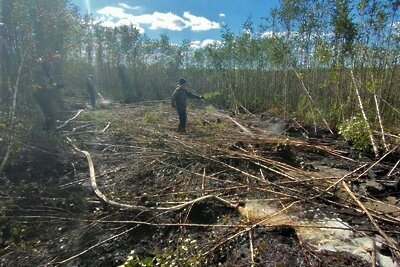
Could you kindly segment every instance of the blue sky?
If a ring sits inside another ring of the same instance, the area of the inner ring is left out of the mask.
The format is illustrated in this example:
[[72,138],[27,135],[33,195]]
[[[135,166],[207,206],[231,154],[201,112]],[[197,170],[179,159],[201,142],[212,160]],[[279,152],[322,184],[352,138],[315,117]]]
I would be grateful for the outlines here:
[[157,38],[164,33],[168,34],[172,42],[180,43],[184,39],[188,39],[193,42],[199,44],[205,44],[220,39],[222,26],[226,24],[235,33],[239,33],[245,20],[250,16],[256,28],[261,22],[261,17],[269,16],[270,9],[279,6],[279,0],[71,0],[71,2],[80,8],[82,14],[88,12],[92,14],[96,20],[102,21],[103,25],[111,27],[115,25],[132,24],[136,26],[141,32],[152,38]]

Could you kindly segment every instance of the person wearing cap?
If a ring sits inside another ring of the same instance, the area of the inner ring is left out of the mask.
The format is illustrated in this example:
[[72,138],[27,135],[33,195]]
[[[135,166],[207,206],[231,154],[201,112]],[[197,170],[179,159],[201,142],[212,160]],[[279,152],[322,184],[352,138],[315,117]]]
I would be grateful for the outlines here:
[[90,96],[91,104],[94,109],[96,106],[96,89],[93,78],[93,75],[89,75],[87,79],[86,80],[87,90]]
[[186,90],[187,82],[185,79],[181,78],[180,80],[179,78],[179,83],[172,96],[171,105],[174,109],[175,108],[178,114],[179,118],[178,132],[186,132],[186,125],[187,117],[186,106],[186,102],[187,98],[200,99],[204,99],[204,97],[196,94],[187,89]]

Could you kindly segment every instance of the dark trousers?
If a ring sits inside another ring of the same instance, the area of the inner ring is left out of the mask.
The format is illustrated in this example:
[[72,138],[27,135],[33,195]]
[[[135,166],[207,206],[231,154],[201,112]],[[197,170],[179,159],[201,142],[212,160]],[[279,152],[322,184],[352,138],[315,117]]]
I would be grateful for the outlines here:
[[91,103],[92,107],[95,108],[96,104],[96,91],[94,90],[88,90],[89,92]]
[[182,132],[186,131],[186,127],[187,115],[186,110],[179,110],[178,108],[177,113],[178,111],[179,120],[178,131],[182,131]]
[[36,100],[40,107],[43,113],[45,121],[44,128],[44,130],[53,130],[56,128],[57,108],[57,104],[56,104],[58,92],[56,90],[52,89],[41,89],[33,93],[33,98]]

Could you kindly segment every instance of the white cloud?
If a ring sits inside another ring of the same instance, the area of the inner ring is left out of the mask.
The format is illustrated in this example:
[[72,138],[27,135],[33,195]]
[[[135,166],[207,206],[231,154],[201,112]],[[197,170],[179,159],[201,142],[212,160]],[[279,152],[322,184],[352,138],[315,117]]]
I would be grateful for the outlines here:
[[[193,31],[205,31],[220,28],[220,24],[209,20],[207,18],[193,15],[188,11],[184,12],[183,17],[176,15],[171,12],[165,13],[159,12],[155,12],[151,14],[134,15],[127,13],[124,8],[108,6],[97,10],[97,14],[102,15],[97,19],[102,21],[102,25],[109,27],[111,27],[131,24],[143,30],[143,24],[148,25],[149,29],[155,30],[158,29],[166,29],[174,31],[180,31],[186,28],[190,28]],[[121,2],[119,6],[123,6]]]
[[186,21],[177,15],[174,14],[170,12],[166,13],[155,12],[152,14],[146,14],[137,16],[133,16],[135,21],[140,24],[148,24],[150,29],[154,30],[159,29],[166,29],[176,31],[180,31],[183,29],[188,27],[187,21]]
[[219,17],[225,17],[227,16],[223,13],[221,13],[220,12]]
[[127,4],[123,3],[122,4],[121,2],[117,4],[125,9],[134,10],[136,10],[140,8],[140,6],[131,6]]
[[190,12],[186,11],[185,13],[184,11],[183,17],[189,20],[189,25],[193,31],[203,31],[220,28],[220,24],[216,22],[213,22],[204,17],[200,17],[190,14]]
[[119,19],[126,18],[133,16],[124,12],[126,11],[122,8],[116,7],[107,6],[98,10],[97,9],[97,13],[106,17],[110,19],[117,18]]
[[393,25],[393,34],[398,37],[399,35],[400,37],[400,21],[396,21],[398,22],[394,22]]
[[196,40],[198,41],[192,41],[190,45],[190,47],[195,49],[202,48],[203,48],[209,45],[216,44],[218,45],[221,44],[221,41],[212,39],[206,39],[202,41]]
[[288,32],[281,32],[265,31],[267,32],[263,32],[261,35],[262,38],[267,38],[278,37],[282,37],[288,34],[286,33]]

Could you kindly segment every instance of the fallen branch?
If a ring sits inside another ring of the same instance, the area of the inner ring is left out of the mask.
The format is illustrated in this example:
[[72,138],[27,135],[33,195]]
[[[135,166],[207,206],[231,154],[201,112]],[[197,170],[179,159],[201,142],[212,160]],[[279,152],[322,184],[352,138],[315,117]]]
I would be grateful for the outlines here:
[[[240,169],[230,165],[221,161],[213,160],[225,166],[242,174],[246,177],[249,177],[255,179],[255,180],[265,184],[272,185],[285,190],[293,191],[296,193],[302,194],[303,193],[297,190],[281,186],[273,183],[269,181],[264,179],[265,178],[260,178],[256,176],[244,171]],[[259,164],[255,164],[263,167],[265,167],[266,166]],[[280,173],[276,171],[275,171],[273,172]],[[268,169],[271,170],[273,169]],[[283,173],[282,175],[284,175]]]
[[395,147],[384,155],[378,160],[375,162],[361,174],[356,178],[358,179],[364,175],[375,166],[381,161],[388,155],[397,149],[397,146]]
[[97,93],[100,97],[103,102],[107,102],[102,95],[98,92]]
[[246,114],[253,117],[258,120],[258,117],[252,113],[241,104],[238,105],[244,110]]
[[296,121],[296,118],[294,118],[291,120],[297,124],[295,125],[297,125],[308,134],[309,134],[309,133],[301,124]]
[[229,116],[225,116],[228,118],[238,126],[244,133],[249,135],[253,135],[253,134],[250,130],[243,126],[238,122],[231,117]]
[[56,129],[60,129],[67,125],[67,124],[79,116],[81,112],[85,111],[83,110],[79,110],[74,116],[66,121],[61,125],[57,127],[56,128]]
[[100,130],[100,134],[104,133],[110,126],[111,124],[109,121],[107,125],[101,132]]
[[368,165],[366,164],[363,165],[357,168],[349,173],[348,173],[342,177],[337,181],[333,184],[326,188],[324,192],[312,198],[316,198],[321,196],[321,195],[330,191],[330,189],[335,188],[336,188],[337,185],[342,182],[348,177],[359,171],[361,169]]
[[347,184],[347,183],[343,181],[342,184],[344,188],[348,193],[351,197],[359,206],[365,213],[368,217],[371,222],[377,230],[385,239],[390,245],[390,246],[398,251],[400,250],[399,247],[393,239],[386,235],[386,234],[380,227],[372,216],[370,212],[368,210],[354,194],[350,189]]
[[[96,125],[93,123],[88,123],[90,124],[81,125],[73,128],[71,132],[72,133],[79,129],[87,128]],[[80,133],[83,131],[79,132]],[[88,132],[90,131],[85,131]]]
[[372,267],[376,267],[376,259],[377,253],[376,249],[377,251],[376,243],[375,239],[372,239],[372,250],[371,265]]
[[[249,239],[250,257],[250,265],[251,267],[255,266],[255,264],[254,257],[255,259],[253,244],[253,237],[252,230],[250,230],[248,231]],[[249,214],[248,215],[248,210],[246,210],[246,215],[247,223],[250,223]]]
[[387,176],[391,176],[395,169],[396,169],[400,162],[400,160],[398,160],[391,170],[389,172],[387,175]]
[[176,206],[168,207],[148,207],[136,205],[122,203],[111,200],[106,197],[100,190],[97,185],[95,173],[94,166],[90,153],[86,151],[79,149],[72,141],[72,140],[67,137],[68,143],[77,151],[85,155],[89,166],[90,180],[91,185],[92,189],[98,198],[104,202],[110,205],[118,207],[124,209],[142,211],[147,211],[151,210],[156,211],[169,211],[178,210],[198,202],[209,199],[215,199],[223,203],[232,208],[236,208],[237,206],[217,196],[212,195],[208,195],[201,197],[195,199]]
[[257,226],[262,225],[269,220],[287,210],[294,205],[301,202],[301,200],[298,200],[293,202],[284,208],[272,214],[267,216],[267,217],[257,221],[248,227],[244,229],[239,231],[232,235],[222,240],[201,256],[206,256],[214,251],[219,247],[229,241],[247,232],[252,230],[257,227]]
[[400,110],[399,110],[395,107],[389,103],[380,96],[378,97],[386,104],[393,109],[396,113],[400,114]]
[[253,241],[253,237],[252,230],[250,230],[248,231],[249,237],[250,255],[250,266],[253,267],[255,266],[255,257]]

